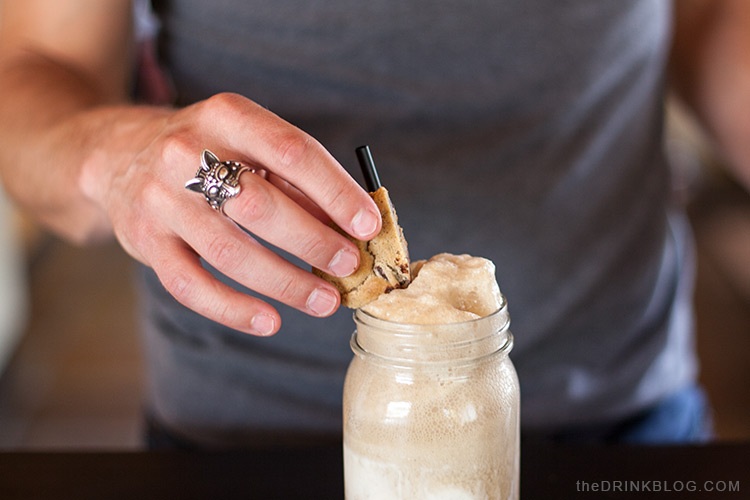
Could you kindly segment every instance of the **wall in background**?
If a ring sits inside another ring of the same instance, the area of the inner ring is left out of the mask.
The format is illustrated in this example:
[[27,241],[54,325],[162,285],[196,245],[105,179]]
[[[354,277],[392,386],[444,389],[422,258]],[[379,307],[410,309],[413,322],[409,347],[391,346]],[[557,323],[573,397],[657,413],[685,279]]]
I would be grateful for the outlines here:
[[26,321],[27,299],[26,269],[15,211],[3,192],[0,185],[0,375],[4,370],[5,366],[19,341]]
[[[4,193],[0,183],[0,376],[22,335],[27,313],[27,276],[16,214],[14,209]],[[2,1],[0,0],[0,15],[2,11]]]

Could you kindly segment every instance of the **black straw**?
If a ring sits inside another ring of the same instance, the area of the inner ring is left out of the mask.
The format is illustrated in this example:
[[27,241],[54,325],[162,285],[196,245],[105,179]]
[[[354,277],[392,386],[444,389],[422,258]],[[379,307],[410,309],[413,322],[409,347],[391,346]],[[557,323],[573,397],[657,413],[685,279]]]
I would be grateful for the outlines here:
[[369,192],[376,192],[381,186],[378,174],[376,169],[374,163],[370,149],[368,145],[364,145],[356,148],[356,153],[364,178],[366,186]]

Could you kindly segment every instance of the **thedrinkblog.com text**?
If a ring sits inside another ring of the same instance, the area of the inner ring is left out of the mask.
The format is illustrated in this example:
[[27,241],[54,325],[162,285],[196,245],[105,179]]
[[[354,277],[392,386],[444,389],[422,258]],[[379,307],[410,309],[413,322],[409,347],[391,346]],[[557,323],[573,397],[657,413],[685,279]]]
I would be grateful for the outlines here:
[[740,493],[740,481],[722,480],[713,481],[709,480],[702,481],[688,480],[683,481],[677,480],[664,481],[660,480],[600,480],[594,481],[576,480],[576,491],[597,493],[606,492],[632,492],[636,493],[647,492],[701,492],[734,493]]

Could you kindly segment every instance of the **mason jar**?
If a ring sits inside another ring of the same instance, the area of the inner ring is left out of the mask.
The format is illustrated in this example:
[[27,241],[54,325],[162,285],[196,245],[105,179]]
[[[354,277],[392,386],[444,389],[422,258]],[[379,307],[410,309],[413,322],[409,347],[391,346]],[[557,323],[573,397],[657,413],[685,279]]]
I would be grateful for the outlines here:
[[504,297],[501,308],[489,316],[461,323],[430,325],[403,324],[378,319],[360,310],[355,311],[356,330],[351,339],[354,356],[347,373],[343,395],[345,492],[347,500],[380,499],[396,500],[443,499],[517,499],[519,495],[519,388],[517,376],[509,355],[513,345],[506,302]]

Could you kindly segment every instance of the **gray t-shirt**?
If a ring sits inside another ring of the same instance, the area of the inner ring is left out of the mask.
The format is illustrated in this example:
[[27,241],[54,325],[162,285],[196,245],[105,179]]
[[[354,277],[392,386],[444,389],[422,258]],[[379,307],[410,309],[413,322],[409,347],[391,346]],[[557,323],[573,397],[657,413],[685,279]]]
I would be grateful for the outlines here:
[[[516,344],[511,356],[521,379],[523,428],[541,432],[622,418],[693,381],[697,369],[692,346],[690,236],[682,217],[670,207],[669,172],[662,153],[662,102],[671,13],[669,0],[367,0],[276,0],[272,2],[231,0],[154,2],[162,22],[161,48],[164,63],[174,80],[181,104],[188,104],[221,91],[240,92],[319,139],[359,179],[353,148],[368,143],[398,210],[413,258],[426,258],[441,251],[485,256],[496,262],[499,284],[509,302]],[[330,319],[315,319],[281,305],[282,330],[273,338],[257,338],[226,329],[187,311],[168,296],[150,271],[144,270],[144,323],[151,384],[149,404],[156,417],[173,430],[200,440],[236,443],[258,431],[340,433],[342,384],[351,353],[347,342],[354,327],[350,311],[343,309]]]

